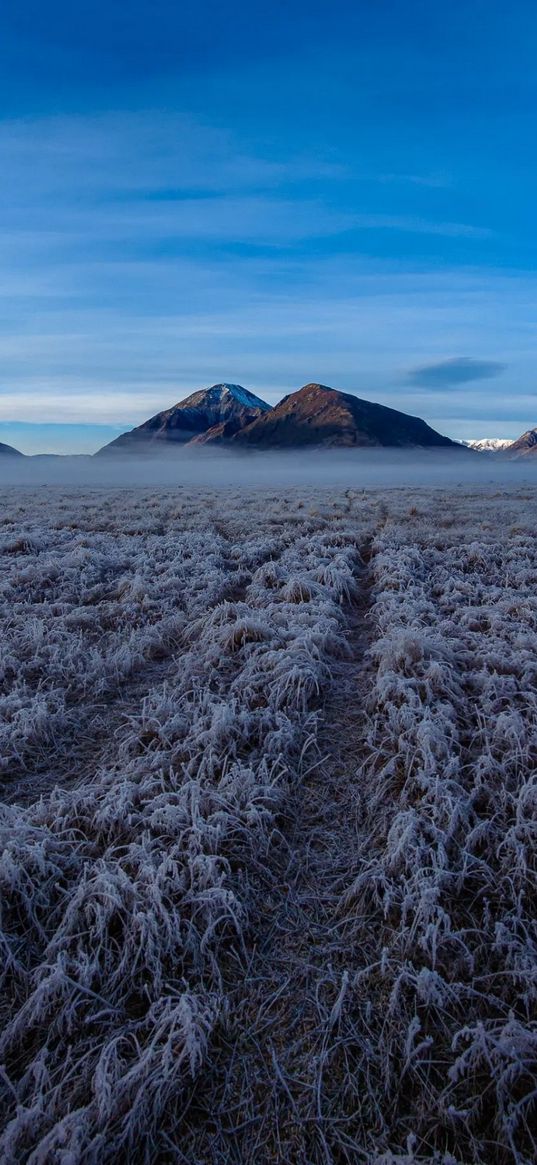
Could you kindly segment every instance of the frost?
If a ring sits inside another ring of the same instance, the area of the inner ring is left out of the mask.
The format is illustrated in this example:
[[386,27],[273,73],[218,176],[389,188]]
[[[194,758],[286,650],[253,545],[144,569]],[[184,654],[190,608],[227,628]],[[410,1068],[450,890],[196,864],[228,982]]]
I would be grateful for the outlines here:
[[[290,961],[283,987],[292,997],[293,1030],[271,1032],[275,968],[262,965],[256,981],[266,985],[263,1026],[282,1121],[269,1156],[261,1082],[250,1074],[230,1116],[251,1140],[249,1160],[283,1160],[277,1147],[290,1113],[312,1164],[346,1162],[529,1165],[536,1157],[537,1078],[535,884],[537,713],[537,569],[533,493],[429,494],[405,491],[205,491],[132,490],[7,492],[0,544],[0,779],[2,783],[0,881],[2,1161],[70,1165],[101,1161],[209,1160],[220,1113],[202,1099],[219,1073],[231,1080],[243,1046],[228,1002],[255,962],[264,895],[275,894],[274,849],[293,851],[295,799],[308,796],[312,771],[322,794],[324,774],[350,732],[353,762],[341,776],[351,800],[354,855],[344,870],[337,852],[319,860],[324,921],[310,936],[308,973],[314,976],[317,1024],[300,1071],[287,1076],[281,1062],[303,1024],[299,969]],[[340,682],[358,633],[368,645],[362,685],[335,724],[323,724],[328,694]],[[182,1146],[183,1120],[196,1090],[199,1104],[190,1127],[198,1133],[211,1110],[204,1157]],[[332,759],[318,745],[329,733]],[[282,911],[295,908],[282,888]]]
[[[0,655],[4,687],[0,707],[1,747],[7,790],[17,796],[17,777],[56,765],[63,774],[33,805],[4,808],[0,881],[6,1002],[0,1048],[12,1108],[0,1145],[4,1161],[78,1161],[134,1152],[142,1139],[149,1146],[168,1107],[202,1067],[212,1031],[227,1012],[222,960],[245,945],[249,924],[248,880],[264,856],[288,787],[297,780],[315,736],[315,710],[330,675],[330,659],[346,651],[341,602],[352,587],[355,530],[335,548],[313,532],[298,538],[294,523],[263,539],[255,522],[251,539],[241,498],[213,523],[214,500],[193,501],[176,517],[177,496],[142,497],[122,494],[113,507],[84,494],[74,503],[57,497],[46,511],[32,499],[40,539],[6,539],[1,589],[7,628]],[[105,729],[111,724],[97,767],[87,746],[81,776],[68,768],[82,726]]]
[[[399,1113],[394,1122],[402,1145],[405,1125],[404,1095],[413,1094],[414,1132],[418,1135],[415,1160],[430,1159],[422,1147],[449,1144],[467,1161],[528,1162],[535,1159],[537,951],[534,924],[535,860],[535,761],[537,738],[534,573],[537,560],[530,529],[516,538],[499,520],[487,529],[487,502],[456,500],[448,537],[426,516],[388,515],[372,546],[373,621],[377,632],[369,652],[375,669],[368,705],[368,759],[364,774],[370,790],[362,869],[347,898],[382,943],[381,974],[374,943],[370,942],[370,969],[359,974],[381,1062],[391,1068],[376,1085],[375,1102],[383,1086]],[[363,1062],[357,1073],[371,1092],[371,1065]]]

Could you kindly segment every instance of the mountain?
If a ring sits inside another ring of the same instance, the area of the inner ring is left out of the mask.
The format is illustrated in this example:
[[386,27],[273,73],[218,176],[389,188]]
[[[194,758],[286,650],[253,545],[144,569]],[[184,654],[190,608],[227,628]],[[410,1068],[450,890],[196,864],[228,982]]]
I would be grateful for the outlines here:
[[287,396],[274,408],[239,385],[221,384],[194,393],[171,408],[158,414],[133,430],[123,434],[100,450],[99,454],[147,451],[162,443],[188,445],[222,444],[234,448],[254,448],[353,447],[448,448],[461,450],[464,446],[441,435],[420,419],[382,405],[373,403],[320,384],[312,383]]
[[13,456],[18,457],[22,457],[24,456],[20,451],[9,445],[0,442],[0,457],[11,457]]
[[533,456],[537,454],[537,427],[527,431],[523,434],[515,441],[510,444],[509,451],[509,456],[518,457],[529,455]]
[[170,408],[154,416],[136,428],[121,435],[98,451],[99,454],[107,453],[140,451],[161,442],[187,444],[203,437],[205,441],[227,439],[236,433],[238,429],[270,411],[269,405],[240,385],[230,384],[218,384],[208,388],[197,391]]
[[[188,445],[217,444],[224,444],[229,442],[232,437],[244,426],[241,418],[233,418],[229,420],[219,422],[192,439]],[[251,422],[247,421],[247,424]]]
[[239,430],[232,439],[232,445],[272,448],[319,446],[365,447],[442,447],[461,450],[461,445],[439,434],[422,420],[398,411],[316,383],[311,383],[286,397],[269,412],[265,412],[247,426]]
[[466,446],[473,449],[478,452],[492,453],[503,452],[513,444],[512,439],[502,438],[484,438],[482,439],[472,439],[461,442]]

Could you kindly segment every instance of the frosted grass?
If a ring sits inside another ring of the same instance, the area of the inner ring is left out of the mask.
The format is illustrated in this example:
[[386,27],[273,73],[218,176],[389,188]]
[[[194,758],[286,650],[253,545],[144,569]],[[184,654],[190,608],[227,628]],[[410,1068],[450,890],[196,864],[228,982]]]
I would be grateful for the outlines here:
[[[0,777],[4,793],[0,874],[2,1161],[40,1163],[180,1160],[185,1131],[198,1146],[204,1134],[187,1123],[194,1084],[201,1090],[230,1023],[228,998],[253,961],[264,878],[284,840],[304,775],[315,771],[318,788],[330,759],[317,749],[323,708],[351,650],[349,629],[357,601],[369,643],[363,688],[333,728],[333,756],[351,736],[362,761],[344,777],[356,810],[355,857],[347,881],[327,856],[318,891],[335,904],[325,969],[319,950],[319,983],[332,981],[336,954],[340,987],[323,1021],[318,1057],[291,1080],[275,1065],[273,1089],[293,1099],[317,1080],[302,1135],[311,1162],[531,1163],[537,1154],[534,1131],[537,1088],[535,869],[537,718],[537,560],[534,491],[327,490],[277,490],[13,490],[7,494],[0,527]],[[258,1138],[260,1161],[281,1160],[277,1127]],[[253,1103],[236,1121],[256,1123],[260,1115]]]

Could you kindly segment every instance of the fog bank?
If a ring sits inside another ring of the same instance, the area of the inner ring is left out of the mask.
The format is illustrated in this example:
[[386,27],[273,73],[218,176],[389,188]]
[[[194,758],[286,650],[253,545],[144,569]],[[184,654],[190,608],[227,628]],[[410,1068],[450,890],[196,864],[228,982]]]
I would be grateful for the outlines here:
[[0,460],[0,487],[21,486],[104,487],[169,486],[210,487],[241,486],[245,488],[299,486],[339,486],[380,488],[412,485],[436,486],[537,483],[537,458],[509,461],[497,455],[472,453],[465,450],[329,449],[302,451],[234,453],[224,450],[162,448],[155,454],[104,456],[41,456]]

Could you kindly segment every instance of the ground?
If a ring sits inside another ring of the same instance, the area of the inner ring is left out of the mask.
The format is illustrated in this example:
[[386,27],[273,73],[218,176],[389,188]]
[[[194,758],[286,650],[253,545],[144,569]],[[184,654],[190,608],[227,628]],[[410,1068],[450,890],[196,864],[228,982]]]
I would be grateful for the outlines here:
[[6,490],[0,535],[0,720],[2,963],[0,1062],[2,1161],[70,1164],[98,1161],[284,1163],[532,1162],[537,1074],[535,908],[535,761],[537,757],[537,551],[534,534],[536,490],[438,489],[141,490]]

